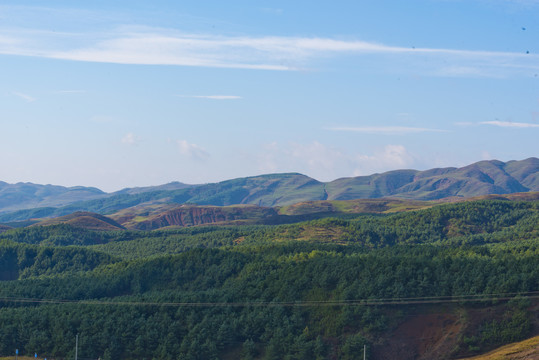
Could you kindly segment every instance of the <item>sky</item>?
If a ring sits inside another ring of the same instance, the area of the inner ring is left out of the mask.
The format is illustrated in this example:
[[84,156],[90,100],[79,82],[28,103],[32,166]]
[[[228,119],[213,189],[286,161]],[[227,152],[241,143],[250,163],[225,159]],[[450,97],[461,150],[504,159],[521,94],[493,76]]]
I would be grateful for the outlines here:
[[198,184],[269,173],[298,172],[322,181],[406,168],[420,170],[437,167],[458,167],[482,160],[520,160],[539,155],[539,0],[457,0],[363,1],[281,0],[121,1],[3,0],[0,4],[0,181],[96,187],[109,192],[128,187],[157,185],[175,181]]

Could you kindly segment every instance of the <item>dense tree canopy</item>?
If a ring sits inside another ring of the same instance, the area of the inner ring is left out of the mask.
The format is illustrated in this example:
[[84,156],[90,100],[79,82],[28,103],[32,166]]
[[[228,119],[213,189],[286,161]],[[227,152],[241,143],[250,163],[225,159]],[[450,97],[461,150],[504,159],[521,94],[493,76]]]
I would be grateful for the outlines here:
[[[62,358],[72,355],[74,334],[80,334],[80,354],[87,358],[217,359],[225,357],[251,359],[296,359],[355,358],[381,334],[395,326],[405,315],[409,300],[460,300],[452,305],[464,309],[470,299],[477,297],[472,306],[501,305],[503,309],[503,318],[486,321],[475,333],[463,338],[461,350],[480,350],[527,336],[532,328],[525,301],[500,302],[495,299],[539,292],[539,211],[537,202],[480,201],[439,206],[425,210],[385,216],[360,216],[353,218],[329,218],[289,225],[268,226],[203,227],[149,232],[94,232],[62,225],[11,230],[0,235],[0,354],[11,354],[16,347],[24,354],[38,353]],[[388,300],[402,304],[388,306]]]

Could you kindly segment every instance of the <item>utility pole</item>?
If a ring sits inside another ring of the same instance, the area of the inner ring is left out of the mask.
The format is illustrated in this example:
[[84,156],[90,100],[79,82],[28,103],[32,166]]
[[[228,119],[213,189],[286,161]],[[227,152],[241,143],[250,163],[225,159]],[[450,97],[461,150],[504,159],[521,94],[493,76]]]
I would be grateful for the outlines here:
[[364,353],[363,360],[366,360],[366,346],[364,343]]
[[78,334],[76,334],[76,341],[75,356],[75,360],[79,359],[78,358]]

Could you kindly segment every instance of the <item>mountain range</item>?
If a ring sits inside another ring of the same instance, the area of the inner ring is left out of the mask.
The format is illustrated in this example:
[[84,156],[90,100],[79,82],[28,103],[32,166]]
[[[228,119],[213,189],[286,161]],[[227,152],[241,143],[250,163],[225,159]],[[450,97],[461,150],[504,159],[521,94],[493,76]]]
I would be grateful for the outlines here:
[[130,188],[111,193],[107,193],[92,187],[67,187],[26,183],[8,184],[0,181],[0,222],[17,221],[38,218],[63,216],[78,211],[89,211],[102,214],[109,214],[138,205],[163,204],[192,204],[218,206],[249,204],[265,207],[280,207],[308,201],[392,198],[414,200],[436,200],[449,197],[464,198],[492,194],[507,194],[520,192],[539,191],[539,158],[532,157],[524,160],[503,162],[495,160],[477,162],[461,168],[449,167],[421,171],[415,170],[396,170],[368,176],[362,176],[338,179],[330,182],[321,182],[299,173],[272,174],[234,179],[216,183],[197,185],[189,185],[177,182],[152,187]]

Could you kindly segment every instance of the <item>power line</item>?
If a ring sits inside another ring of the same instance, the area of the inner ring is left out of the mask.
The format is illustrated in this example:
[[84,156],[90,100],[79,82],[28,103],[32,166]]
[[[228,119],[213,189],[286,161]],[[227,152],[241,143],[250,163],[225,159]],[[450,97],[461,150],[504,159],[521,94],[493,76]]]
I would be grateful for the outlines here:
[[278,306],[293,307],[339,306],[368,306],[391,305],[404,305],[427,304],[450,303],[491,301],[507,301],[513,299],[517,296],[529,299],[534,299],[539,298],[539,291],[531,291],[533,292],[490,294],[481,294],[450,296],[417,297],[401,298],[388,298],[344,300],[304,301],[254,301],[232,302],[161,302],[139,301],[114,301],[92,300],[45,299],[7,297],[0,298],[0,302],[51,304],[103,305],[130,306],[150,306],[173,307],[274,307]]

